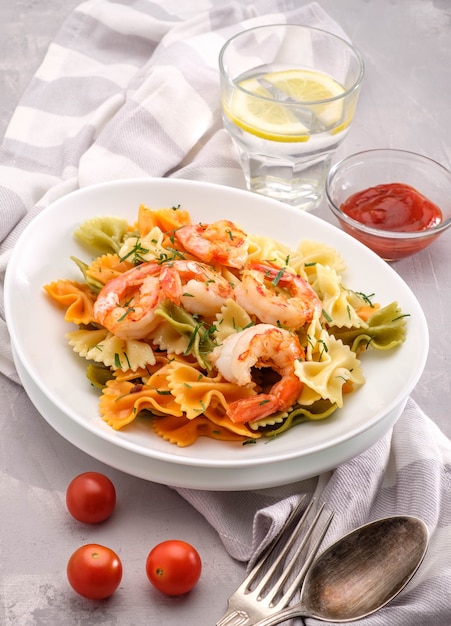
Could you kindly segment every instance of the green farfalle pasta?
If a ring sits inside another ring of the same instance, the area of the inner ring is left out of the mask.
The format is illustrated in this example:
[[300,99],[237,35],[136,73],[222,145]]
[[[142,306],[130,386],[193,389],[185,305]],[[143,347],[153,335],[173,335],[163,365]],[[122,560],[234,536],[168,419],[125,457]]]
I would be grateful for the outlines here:
[[390,350],[403,343],[405,339],[407,330],[406,318],[409,315],[403,314],[397,302],[395,301],[388,305],[377,310],[368,320],[368,327],[364,329],[360,328],[350,329],[345,329],[334,327],[329,327],[328,332],[337,338],[342,340],[344,344],[349,345],[354,353],[371,346],[378,350]]
[[199,321],[182,307],[168,301],[159,305],[156,311],[156,315],[160,316],[166,320],[177,332],[181,336],[186,338],[187,342],[187,347],[184,353],[185,356],[190,355],[194,356],[201,367],[209,371],[212,366],[207,356],[213,349],[216,345],[211,336],[216,327],[207,328],[205,324]]
[[305,421],[317,421],[325,419],[329,417],[336,411],[337,405],[333,404],[326,400],[319,400],[309,407],[297,406],[294,410],[290,411],[287,417],[279,427],[264,429],[262,433],[264,437],[275,437],[285,432],[291,428]]
[[87,368],[86,375],[89,380],[93,386],[100,389],[104,388],[108,380],[114,379],[113,372],[108,368],[102,365],[90,363]]
[[110,216],[100,216],[87,220],[81,224],[74,234],[75,238],[82,243],[91,247],[102,253],[110,253],[108,252],[118,253],[129,233],[129,225],[126,219]]
[[74,256],[70,256],[71,260],[75,263],[81,272],[86,283],[93,292],[93,293],[98,294],[103,286],[103,284],[90,277],[87,272],[90,266],[86,263]]

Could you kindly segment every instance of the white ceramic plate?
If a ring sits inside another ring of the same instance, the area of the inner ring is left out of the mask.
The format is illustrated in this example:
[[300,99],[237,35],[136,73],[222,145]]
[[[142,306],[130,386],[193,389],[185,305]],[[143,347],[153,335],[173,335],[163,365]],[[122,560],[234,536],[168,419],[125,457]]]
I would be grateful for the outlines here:
[[[247,481],[247,487],[274,485],[272,464],[290,466],[295,480],[315,475],[351,458],[371,445],[390,427],[422,373],[427,355],[428,333],[424,315],[414,295],[392,268],[363,246],[336,228],[310,214],[297,211],[272,200],[235,189],[187,181],[163,179],[147,180],[120,181],[86,188],[58,200],[31,222],[16,245],[8,265],[5,287],[5,305],[7,321],[17,356],[30,380],[58,412],[71,420],[89,436],[112,445],[112,450],[118,449],[173,466],[172,478],[149,476],[152,480],[201,488],[213,488],[209,479],[188,482],[183,475],[190,468],[206,474],[213,469],[247,471],[255,477]],[[69,257],[73,255],[88,260],[90,255],[73,239],[73,231],[84,220],[99,215],[115,215],[135,221],[140,202],[154,208],[179,205],[190,211],[194,221],[212,221],[223,218],[235,220],[249,231],[268,235],[294,246],[303,238],[315,239],[339,249],[348,264],[345,280],[347,287],[375,295],[383,305],[397,299],[404,313],[410,314],[407,340],[398,350],[385,353],[368,350],[362,358],[367,383],[357,392],[347,397],[345,406],[325,422],[303,424],[269,443],[259,442],[252,447],[203,439],[188,448],[177,448],[158,437],[139,419],[122,431],[114,431],[98,417],[98,392],[90,387],[85,376],[85,364],[66,343],[64,335],[70,328],[59,311],[45,297],[42,285],[59,278],[79,279],[78,270]],[[228,485],[222,481],[222,489],[240,489],[238,477]],[[276,482],[291,482],[290,477],[285,475]],[[341,450],[335,457],[333,450]]]

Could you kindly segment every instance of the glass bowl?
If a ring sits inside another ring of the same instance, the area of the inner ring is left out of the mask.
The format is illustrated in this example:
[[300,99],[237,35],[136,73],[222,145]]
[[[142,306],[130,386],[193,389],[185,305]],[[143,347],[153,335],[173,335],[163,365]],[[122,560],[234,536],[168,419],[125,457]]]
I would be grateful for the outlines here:
[[[387,261],[395,261],[416,253],[428,246],[451,225],[451,172],[437,162],[425,156],[408,151],[392,149],[375,149],[354,154],[340,161],[331,168],[326,183],[326,197],[331,210],[340,223],[343,230],[367,246]],[[421,230],[410,230],[400,222],[396,227],[384,225],[383,219],[396,219],[395,211],[399,211],[398,207],[386,205],[379,216],[384,215],[379,226],[376,219],[369,225],[352,218],[342,211],[343,203],[354,194],[381,185],[390,185],[395,183],[411,186],[441,210],[441,217],[435,224],[426,226]]]

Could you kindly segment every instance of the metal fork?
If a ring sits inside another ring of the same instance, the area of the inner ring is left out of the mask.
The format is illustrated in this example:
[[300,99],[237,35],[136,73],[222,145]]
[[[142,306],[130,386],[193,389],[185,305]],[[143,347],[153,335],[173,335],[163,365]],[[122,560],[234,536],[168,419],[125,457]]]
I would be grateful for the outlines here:
[[318,536],[310,547],[302,567],[286,589],[287,582],[301,554],[305,549],[314,529],[318,526],[325,504],[321,506],[293,553],[287,558],[288,554],[307,524],[307,519],[314,502],[313,498],[289,535],[290,531],[298,517],[304,497],[293,510],[281,529],[266,549],[244,581],[228,599],[228,609],[224,616],[217,622],[216,626],[251,626],[260,620],[286,607],[298,589],[319,548],[333,518],[333,513],[323,522]]

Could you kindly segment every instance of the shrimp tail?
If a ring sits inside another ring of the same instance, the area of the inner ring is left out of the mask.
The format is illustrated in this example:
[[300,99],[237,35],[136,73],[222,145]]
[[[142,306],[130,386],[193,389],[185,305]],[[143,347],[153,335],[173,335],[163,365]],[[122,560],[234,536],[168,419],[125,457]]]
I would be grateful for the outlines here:
[[265,418],[274,413],[287,410],[293,406],[297,400],[301,392],[304,385],[296,376],[286,376],[279,381],[271,388],[271,393],[264,393],[235,401],[229,404],[227,410],[228,417],[235,423],[245,423],[254,421]]
[[294,375],[284,377],[273,386],[271,390],[271,395],[274,395],[279,404],[278,409],[280,411],[284,411],[290,408],[298,399],[305,384],[295,375]]
[[259,394],[249,397],[234,401],[229,404],[227,410],[227,416],[235,423],[248,423],[268,416],[279,410],[279,401],[274,394]]
[[180,305],[182,293],[182,284],[180,276],[173,266],[167,266],[162,269],[160,276],[160,286],[162,295],[177,305]]

